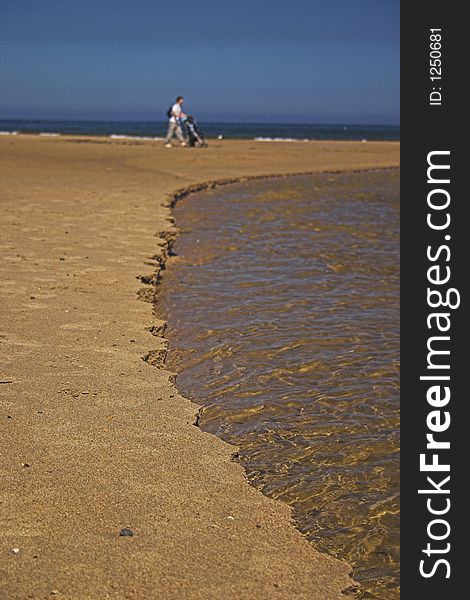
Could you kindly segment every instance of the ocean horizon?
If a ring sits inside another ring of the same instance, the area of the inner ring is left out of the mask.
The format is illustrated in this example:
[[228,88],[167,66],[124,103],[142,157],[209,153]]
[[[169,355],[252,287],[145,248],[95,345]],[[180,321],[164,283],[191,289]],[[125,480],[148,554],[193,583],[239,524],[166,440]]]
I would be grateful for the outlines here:
[[[386,141],[398,141],[400,137],[400,125],[327,124],[238,123],[209,122],[200,121],[199,126],[207,138],[252,139],[260,141],[308,141],[315,140]],[[119,137],[142,139],[161,139],[166,135],[167,121],[131,121],[109,120],[55,120],[33,119],[0,119],[0,134],[10,135],[24,133],[43,135],[77,135]]]

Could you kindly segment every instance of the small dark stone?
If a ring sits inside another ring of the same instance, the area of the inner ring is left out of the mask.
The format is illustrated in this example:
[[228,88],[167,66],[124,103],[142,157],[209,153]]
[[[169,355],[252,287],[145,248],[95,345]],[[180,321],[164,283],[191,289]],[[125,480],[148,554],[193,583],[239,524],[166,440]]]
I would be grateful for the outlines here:
[[60,257],[59,260],[61,261],[65,261],[65,257]]
[[126,537],[126,536],[130,537],[134,536],[134,534],[132,530],[128,528],[122,528],[120,531],[119,535],[122,537]]

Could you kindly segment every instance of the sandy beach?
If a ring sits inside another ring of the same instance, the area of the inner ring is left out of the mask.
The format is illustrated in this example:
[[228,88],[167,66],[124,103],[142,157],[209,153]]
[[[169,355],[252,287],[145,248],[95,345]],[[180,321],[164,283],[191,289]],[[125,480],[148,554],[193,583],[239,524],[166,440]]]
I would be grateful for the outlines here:
[[[2,538],[0,553],[0,598],[10,599],[202,599],[340,599],[354,584],[349,565],[320,553],[292,526],[289,506],[266,498],[247,483],[242,467],[232,460],[237,449],[194,426],[198,406],[178,395],[174,375],[163,367],[168,342],[164,339],[165,323],[154,317],[152,302],[158,292],[158,276],[177,231],[170,207],[176,198],[216,182],[283,174],[398,167],[398,142],[340,142],[272,143],[245,141],[211,141],[209,149],[166,149],[161,142],[21,135],[0,137],[0,224],[1,228],[0,329],[1,482],[0,503]],[[133,531],[133,536],[119,535],[123,527]]]

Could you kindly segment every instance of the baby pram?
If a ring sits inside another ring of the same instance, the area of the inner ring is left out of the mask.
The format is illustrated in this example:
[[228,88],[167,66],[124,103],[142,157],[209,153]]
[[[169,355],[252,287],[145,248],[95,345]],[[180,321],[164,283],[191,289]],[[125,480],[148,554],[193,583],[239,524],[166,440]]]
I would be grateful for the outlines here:
[[195,146],[200,147],[207,147],[208,145],[196,121],[192,115],[188,115],[184,122],[188,139],[188,146],[193,147]]

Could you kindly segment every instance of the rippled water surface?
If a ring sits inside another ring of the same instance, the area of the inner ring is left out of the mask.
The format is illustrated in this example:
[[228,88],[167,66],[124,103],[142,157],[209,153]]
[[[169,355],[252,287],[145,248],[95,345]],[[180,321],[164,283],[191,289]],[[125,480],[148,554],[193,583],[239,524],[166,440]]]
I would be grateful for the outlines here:
[[169,322],[169,368],[178,372],[178,390],[204,406],[200,426],[239,446],[240,458],[252,483],[268,495],[292,505],[297,525],[319,549],[346,559],[354,565],[354,575],[363,585],[363,598],[398,599],[399,523],[399,385],[399,172],[391,171],[301,176],[241,183],[194,195],[180,202],[175,211],[177,225],[182,229],[161,286],[158,310]]

